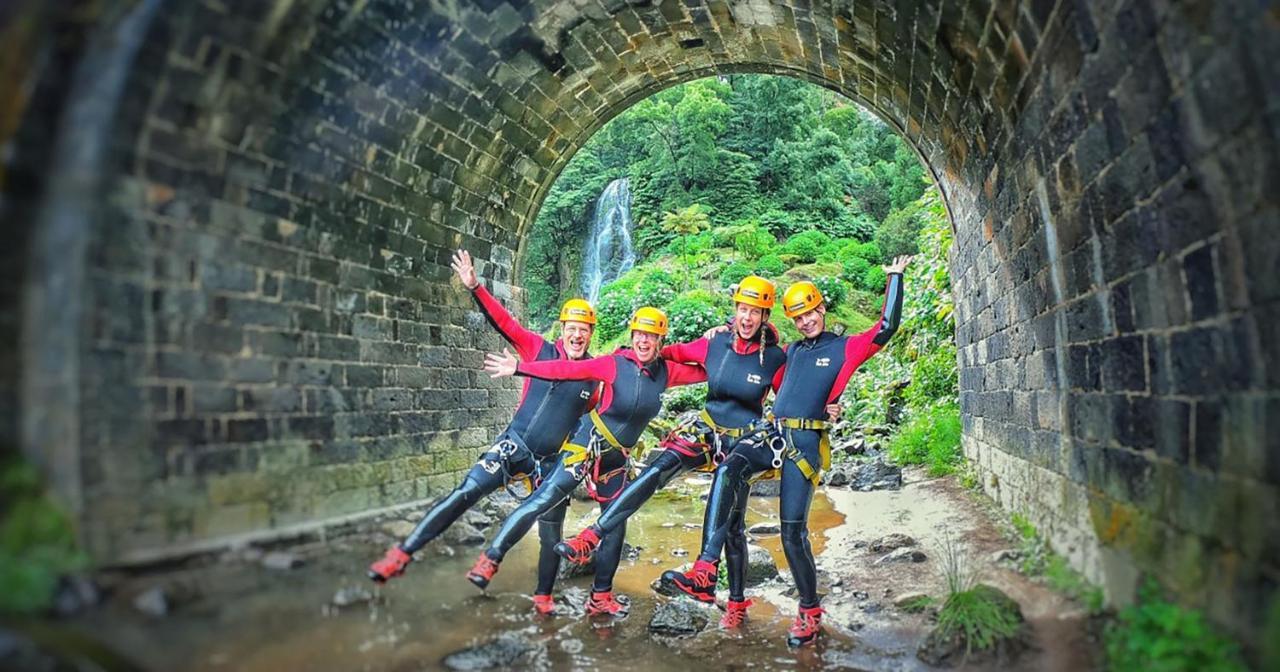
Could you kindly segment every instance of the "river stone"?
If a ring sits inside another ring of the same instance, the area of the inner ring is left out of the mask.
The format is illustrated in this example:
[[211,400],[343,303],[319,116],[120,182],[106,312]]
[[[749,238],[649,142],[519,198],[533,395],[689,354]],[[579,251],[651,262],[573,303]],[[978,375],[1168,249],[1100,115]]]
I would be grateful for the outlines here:
[[653,634],[670,637],[685,637],[694,635],[703,630],[710,620],[707,607],[702,606],[687,600],[677,600],[662,603],[655,610],[648,624],[649,631]]
[[1013,616],[1020,625],[1018,632],[1011,637],[998,639],[990,649],[975,649],[971,650],[962,630],[943,632],[941,627],[935,627],[926,637],[917,650],[917,657],[929,665],[940,667],[950,667],[961,663],[980,666],[988,662],[994,662],[997,669],[1009,668],[1017,657],[1029,647],[1030,635],[1018,603],[998,589],[984,583],[973,589]]
[[779,575],[778,569],[770,552],[765,548],[755,545],[748,545],[748,561],[745,579],[746,586],[753,587],[768,581]]
[[303,564],[302,558],[296,554],[284,551],[273,551],[264,555],[261,561],[261,565],[267,569],[278,570],[288,570],[296,568]]
[[469,523],[463,520],[458,520],[445,531],[441,536],[441,540],[445,543],[453,545],[474,546],[484,543],[485,539],[485,535]]
[[448,655],[443,660],[443,665],[450,670],[480,670],[512,667],[518,665],[522,667],[530,665],[544,650],[544,646],[514,634],[504,634],[488,642],[464,649]]
[[852,479],[849,465],[836,465],[821,475],[821,481],[829,486],[838,487],[848,485]]
[[769,479],[767,480],[761,480],[756,482],[751,485],[750,495],[761,497],[777,497],[780,492],[780,479]]
[[859,491],[884,490],[890,489],[894,490],[902,488],[902,475],[900,467],[887,464],[881,458],[860,467],[854,476],[850,487]]
[[754,524],[746,531],[752,535],[761,536],[775,535],[780,534],[780,523],[771,521]]
[[101,592],[93,580],[84,576],[72,575],[64,577],[60,580],[53,606],[53,610],[57,615],[65,617],[73,615],[85,609],[94,607],[100,602]]
[[340,608],[362,603],[369,602],[374,599],[374,594],[366,588],[354,586],[338,589],[331,601],[332,605]]
[[494,523],[494,517],[481,510],[473,508],[467,511],[460,517],[460,521],[467,522],[477,529],[480,530],[486,529]]
[[[658,594],[670,597],[682,597],[686,595],[683,591],[676,587],[674,583],[660,576],[651,583],[651,588]],[[674,570],[681,573],[689,571],[692,567],[692,563],[687,563]]]
[[[557,580],[561,580],[594,574],[597,555],[593,554],[590,560],[585,564],[577,565],[561,558],[557,572]],[[633,559],[639,557],[641,549],[624,542],[622,554],[623,558]]]
[[899,533],[893,533],[873,540],[869,547],[870,552],[881,553],[897,550],[897,549],[916,545],[916,541],[911,537],[907,535]]
[[169,607],[167,597],[163,587],[155,586],[135,596],[132,602],[133,608],[146,615],[155,618],[159,618],[167,615]]
[[381,529],[389,535],[398,540],[402,540],[410,535],[416,527],[415,523],[402,520],[395,520],[384,524]]
[[879,565],[895,563],[918,563],[926,561],[927,557],[922,551],[912,548],[900,548],[878,559],[875,564]]

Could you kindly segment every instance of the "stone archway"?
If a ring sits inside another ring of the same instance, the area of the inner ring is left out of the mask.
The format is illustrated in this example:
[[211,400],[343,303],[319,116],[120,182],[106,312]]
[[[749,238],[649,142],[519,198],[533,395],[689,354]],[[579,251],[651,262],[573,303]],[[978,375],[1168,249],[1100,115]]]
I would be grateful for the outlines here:
[[[9,436],[37,459],[51,449],[75,469],[62,488],[76,502],[87,546],[104,562],[134,562],[257,536],[298,532],[434,494],[447,487],[500,425],[515,393],[476,374],[473,364],[492,341],[448,279],[447,253],[462,244],[478,254],[499,295],[509,298],[523,228],[574,149],[619,110],[659,88],[699,76],[745,69],[804,77],[859,100],[901,131],[936,175],[956,225],[955,281],[966,450],[982,469],[987,489],[1006,506],[1027,513],[1080,568],[1125,600],[1139,571],[1151,571],[1242,633],[1255,627],[1277,579],[1277,375],[1276,195],[1264,187],[1276,183],[1277,19],[1248,3],[953,2],[664,1],[578,0],[398,3],[282,0],[274,3],[157,3],[111,109],[94,112],[110,142],[72,236],[86,252],[45,265],[14,251],[5,256],[27,279],[28,314],[57,314],[42,290],[59,263],[81,269],[83,281],[69,288],[83,308],[46,340],[40,323],[7,321],[6,337],[29,334],[7,377],[28,389],[45,381],[36,362],[57,361],[57,342],[74,363],[48,395],[13,399]],[[42,139],[65,140],[69,109],[87,92],[65,73],[129,15],[130,3],[106,3],[66,26],[50,18],[60,9],[27,4],[26,56],[69,34],[28,84],[49,95],[26,107],[5,181],[6,220],[25,240],[51,245],[37,222],[65,193],[42,157]],[[29,420],[65,405],[75,426],[51,427]]]

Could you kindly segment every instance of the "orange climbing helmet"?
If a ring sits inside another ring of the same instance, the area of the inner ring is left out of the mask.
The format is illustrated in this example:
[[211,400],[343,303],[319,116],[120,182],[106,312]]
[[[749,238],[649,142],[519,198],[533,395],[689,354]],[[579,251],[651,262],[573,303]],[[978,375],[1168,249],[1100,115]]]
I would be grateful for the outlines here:
[[776,295],[776,287],[771,281],[754,275],[750,275],[743,279],[738,285],[731,299],[736,303],[742,303],[770,311],[774,306]]
[[575,298],[567,300],[563,305],[559,317],[559,321],[563,322],[570,321],[574,321],[592,325],[596,325],[597,321],[595,310],[587,300]]
[[652,333],[662,337],[668,333],[668,318],[662,310],[649,306],[645,306],[636,310],[631,319],[628,329]]
[[822,305],[824,300],[820,291],[814,283],[809,281],[800,281],[789,286],[784,293],[782,301],[786,318],[794,318],[810,311]]

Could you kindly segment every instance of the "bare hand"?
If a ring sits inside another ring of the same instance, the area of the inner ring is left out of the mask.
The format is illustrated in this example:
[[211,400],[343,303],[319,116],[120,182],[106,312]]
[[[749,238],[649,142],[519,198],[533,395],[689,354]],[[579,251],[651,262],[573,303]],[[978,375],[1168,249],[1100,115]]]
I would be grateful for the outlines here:
[[891,264],[882,267],[882,268],[886,274],[897,273],[904,273],[905,269],[914,257],[911,255],[901,255],[896,257]]
[[838,403],[833,403],[825,406],[825,409],[829,422],[834,423],[838,420],[842,412],[842,405]]
[[480,284],[470,255],[466,250],[460,249],[453,254],[451,266],[460,280],[469,290],[473,290]]
[[484,370],[489,373],[491,378],[508,377],[515,375],[519,360],[507,349],[504,347],[503,354],[491,353],[486,354],[484,366]]

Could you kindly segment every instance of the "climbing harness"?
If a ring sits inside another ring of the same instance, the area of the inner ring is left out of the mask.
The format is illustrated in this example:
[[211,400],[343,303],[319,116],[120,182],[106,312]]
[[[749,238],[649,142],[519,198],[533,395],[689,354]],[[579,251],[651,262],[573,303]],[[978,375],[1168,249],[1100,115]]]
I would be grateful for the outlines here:
[[[507,493],[517,500],[522,501],[532,494],[537,485],[534,481],[534,474],[527,474],[523,472],[511,473],[508,469],[511,459],[519,450],[527,448],[512,438],[506,437],[495,443],[489,452],[493,453],[497,459],[496,462],[502,472],[504,487]],[[516,489],[516,484],[523,484],[525,490],[522,492]]]
[[[776,418],[770,415],[756,431],[764,433],[763,443],[772,452],[771,469],[760,473],[752,481],[776,478],[780,476],[785,459],[791,460],[800,471],[805,478],[817,485],[822,471],[830,468],[830,444],[827,421],[804,418]],[[815,467],[801,451],[795,447],[794,434],[796,430],[818,431],[819,435],[819,453],[820,463]]]
[[[589,495],[598,502],[605,503],[612,501],[621,493],[622,487],[611,497],[601,497],[598,492],[598,485],[610,481],[620,475],[626,480],[632,468],[632,454],[638,454],[643,451],[643,442],[638,442],[636,446],[628,447],[622,445],[604,422],[597,411],[593,409],[589,414],[593,427],[587,447],[566,441],[561,450],[569,454],[564,460],[565,467],[571,470],[577,480],[589,475],[586,486]],[[601,457],[610,450],[618,450],[624,458],[623,465],[602,474],[600,470],[602,461]]]

